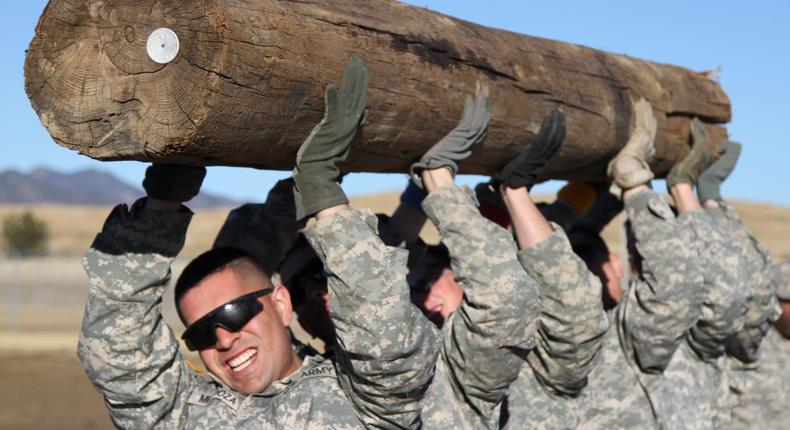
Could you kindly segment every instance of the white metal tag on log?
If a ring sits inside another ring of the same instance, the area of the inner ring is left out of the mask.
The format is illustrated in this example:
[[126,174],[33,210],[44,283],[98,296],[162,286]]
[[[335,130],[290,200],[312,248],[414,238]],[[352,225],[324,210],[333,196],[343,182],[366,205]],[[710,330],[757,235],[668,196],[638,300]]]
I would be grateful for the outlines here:
[[292,169],[297,149],[323,115],[323,91],[328,83],[338,83],[347,60],[355,53],[362,56],[370,72],[368,120],[343,169],[347,171],[402,172],[459,121],[465,96],[473,92],[478,79],[490,85],[493,117],[487,139],[461,167],[461,173],[493,173],[535,138],[543,118],[558,107],[565,112],[568,126],[565,143],[548,168],[549,177],[603,179],[607,162],[627,141],[632,101],[642,96],[651,102],[658,117],[657,153],[653,166],[659,175],[688,150],[689,119],[697,115],[710,125],[714,139],[726,138],[726,131],[717,125],[730,121],[730,101],[717,83],[689,70],[555,41],[485,27],[391,0],[338,0],[330,2],[290,2],[270,0],[170,1],[134,0],[51,0],[39,22],[25,60],[26,91],[37,114],[57,143],[101,160],[125,159],[250,166],[273,169]]
[[178,37],[175,32],[167,28],[158,28],[149,34],[146,45],[146,50],[149,57],[155,62],[161,64],[166,64],[172,61],[177,56],[179,49],[179,42]]

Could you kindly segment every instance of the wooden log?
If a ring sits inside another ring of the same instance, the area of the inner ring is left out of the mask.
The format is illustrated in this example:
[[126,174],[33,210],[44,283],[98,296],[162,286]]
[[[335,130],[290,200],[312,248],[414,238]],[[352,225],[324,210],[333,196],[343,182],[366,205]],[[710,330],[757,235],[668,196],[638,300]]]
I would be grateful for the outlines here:
[[[339,81],[345,63],[353,53],[362,55],[370,72],[368,121],[345,166],[345,171],[402,172],[428,148],[454,127],[461,114],[464,97],[472,92],[478,79],[491,86],[493,118],[487,139],[461,167],[464,173],[490,174],[533,140],[544,117],[557,107],[565,111],[569,128],[564,146],[546,174],[555,178],[602,179],[607,162],[627,140],[631,101],[643,96],[655,106],[659,127],[654,167],[660,174],[688,150],[689,118],[697,115],[709,124],[718,141],[727,137],[725,130],[715,125],[730,121],[730,101],[716,82],[688,70],[569,44],[485,27],[420,8],[386,0],[339,0],[331,2],[255,0],[153,1],[127,0],[50,0],[39,22],[25,62],[26,89],[36,113],[57,143],[103,161],[122,159],[249,166],[271,169],[291,169],[297,149],[323,114],[323,90],[328,83]],[[145,50],[149,33],[162,26],[174,30],[181,44],[175,59],[163,65],[151,60]]]

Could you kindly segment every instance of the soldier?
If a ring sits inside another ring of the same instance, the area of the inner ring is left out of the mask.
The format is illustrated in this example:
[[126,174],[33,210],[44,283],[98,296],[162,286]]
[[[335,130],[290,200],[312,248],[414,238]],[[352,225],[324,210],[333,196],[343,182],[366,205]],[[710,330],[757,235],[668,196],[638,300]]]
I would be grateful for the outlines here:
[[730,363],[737,366],[737,362],[745,364],[751,363],[758,359],[761,341],[781,312],[777,301],[775,287],[773,280],[774,264],[769,250],[758,241],[740,219],[734,207],[721,197],[720,188],[722,182],[727,178],[734,168],[741,151],[741,145],[735,142],[729,142],[722,146],[719,159],[702,173],[697,182],[698,195],[706,211],[728,235],[731,242],[739,247],[739,253],[745,265],[749,284],[753,291],[754,296],[746,315],[745,327],[729,339],[726,351],[731,359]]
[[523,366],[517,381],[513,384],[499,423],[507,428],[519,428],[529,423],[530,428],[575,428],[578,424],[571,410],[564,407],[570,402],[562,399],[577,396],[587,384],[588,376],[595,364],[597,355],[602,346],[609,324],[601,305],[602,284],[586,267],[584,263],[573,251],[569,241],[560,225],[549,223],[530,197],[529,190],[537,182],[541,171],[559,149],[565,134],[564,114],[555,112],[545,119],[536,139],[527,150],[518,155],[491,181],[490,187],[501,190],[501,195],[517,238],[519,247],[518,258],[526,272],[538,280],[541,303],[541,314],[536,347],[521,356],[528,364]]
[[302,361],[291,346],[287,328],[291,315],[290,297],[284,286],[271,284],[268,274],[244,251],[220,246],[191,262],[177,284],[177,307],[187,327],[183,337],[189,349],[197,350],[213,381],[205,381],[186,365],[171,330],[163,323],[159,306],[169,280],[170,264],[182,246],[191,212],[180,204],[197,194],[204,169],[155,165],[148,169],[144,183],[149,198],[140,200],[129,209],[123,205],[116,207],[85,257],[85,267],[92,282],[77,351],[89,377],[104,396],[115,426],[126,428],[419,428],[421,399],[431,380],[439,345],[438,333],[409,301],[404,252],[385,246],[375,234],[376,218],[368,211],[351,210],[337,182],[339,173],[336,163],[344,159],[366,108],[367,71],[357,56],[347,66],[339,92],[332,84],[326,89],[326,115],[300,149],[294,174],[296,206],[300,219],[314,215],[317,220],[304,233],[325,264],[339,346],[333,362],[312,355]]
[[774,266],[774,281],[781,311],[781,315],[768,330],[762,342],[758,360],[754,362],[742,365],[732,370],[733,379],[730,390],[733,394],[733,429],[785,429],[790,419],[790,347],[790,259]]
[[[334,341],[334,330],[329,315],[327,282],[323,264],[300,230],[305,226],[296,217],[292,177],[277,182],[268,194],[266,201],[261,204],[247,203],[231,211],[216,238],[213,247],[230,247],[242,249],[252,256],[267,273],[272,273],[271,280],[273,285],[282,284],[288,289],[292,305],[300,326],[311,336],[322,341],[315,346],[320,346],[322,350],[330,349]],[[318,353],[292,336],[293,343],[301,355]]]
[[681,220],[694,234],[694,242],[697,246],[704,279],[702,304],[699,322],[689,330],[689,335],[665,372],[662,381],[646,381],[661,422],[668,428],[719,428],[729,426],[729,404],[727,398],[727,380],[725,372],[725,350],[730,339],[743,329],[753,293],[752,286],[748,284],[744,262],[740,255],[741,247],[733,242],[727,230],[722,228],[702,207],[692,188],[701,172],[710,165],[714,150],[714,146],[701,122],[694,118],[691,129],[693,146],[688,155],[673,167],[667,176],[667,183],[679,212],[694,214]]
[[749,283],[755,295],[747,312],[744,328],[729,338],[727,345],[727,364],[731,405],[724,404],[724,419],[730,418],[727,407],[731,406],[732,427],[739,429],[768,429],[784,427],[790,418],[790,414],[787,409],[788,399],[788,343],[781,335],[790,336],[790,331],[782,331],[782,321],[790,321],[790,312],[782,312],[790,295],[787,289],[790,271],[790,265],[785,262],[783,282],[780,268],[774,265],[770,251],[761,244],[741,221],[734,207],[722,198],[720,188],[722,184],[734,169],[741,151],[741,144],[729,142],[722,147],[719,159],[702,173],[697,181],[697,189],[699,198],[708,213],[729,236],[732,243],[739,247],[739,253],[745,265]]
[[458,126],[428,151],[411,169],[414,182],[428,192],[420,207],[438,229],[446,254],[442,256],[442,251],[429,252],[410,274],[413,294],[420,308],[441,327],[443,342],[434,380],[427,394],[423,417],[425,427],[430,429],[495,428],[498,424],[498,408],[510,385],[517,376],[523,360],[513,352],[530,348],[533,344],[539,306],[536,281],[527,275],[517,261],[515,244],[508,232],[480,215],[475,197],[470,189],[456,187],[453,176],[457,170],[457,162],[468,157],[473,145],[484,139],[490,117],[488,90],[478,88],[474,99],[467,100],[462,119]]

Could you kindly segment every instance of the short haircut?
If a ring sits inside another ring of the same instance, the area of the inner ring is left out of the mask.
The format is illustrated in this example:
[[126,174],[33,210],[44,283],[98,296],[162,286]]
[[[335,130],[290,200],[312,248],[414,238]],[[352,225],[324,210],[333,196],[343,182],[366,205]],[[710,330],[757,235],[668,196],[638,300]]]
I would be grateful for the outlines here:
[[291,297],[291,302],[294,308],[301,306],[306,300],[306,292],[301,280],[305,277],[309,277],[323,272],[324,267],[323,263],[315,252],[303,233],[300,233],[295,242],[280,263],[278,268],[281,283],[288,289]]
[[229,269],[240,277],[246,277],[253,276],[268,281],[269,276],[249,253],[240,249],[231,247],[217,247],[205,252],[194,259],[186,266],[176,282],[174,293],[174,298],[179,318],[185,323],[179,304],[182,297],[206,278],[216,273]]
[[418,261],[411,269],[407,280],[412,291],[427,291],[432,283],[438,278],[444,268],[451,268],[451,259],[448,248],[443,243],[436,245],[431,245],[424,247]]
[[574,253],[580,257],[588,266],[609,260],[609,250],[606,244],[597,232],[588,228],[578,226],[574,226],[568,233],[568,238],[571,244]]

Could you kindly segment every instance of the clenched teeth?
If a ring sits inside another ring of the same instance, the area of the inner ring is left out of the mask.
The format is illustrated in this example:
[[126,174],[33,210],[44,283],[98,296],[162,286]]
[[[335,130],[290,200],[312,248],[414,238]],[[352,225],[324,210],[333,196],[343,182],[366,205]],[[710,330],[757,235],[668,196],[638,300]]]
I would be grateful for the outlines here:
[[251,362],[253,357],[257,354],[257,350],[252,348],[227,362],[234,372],[240,371],[247,367]]

